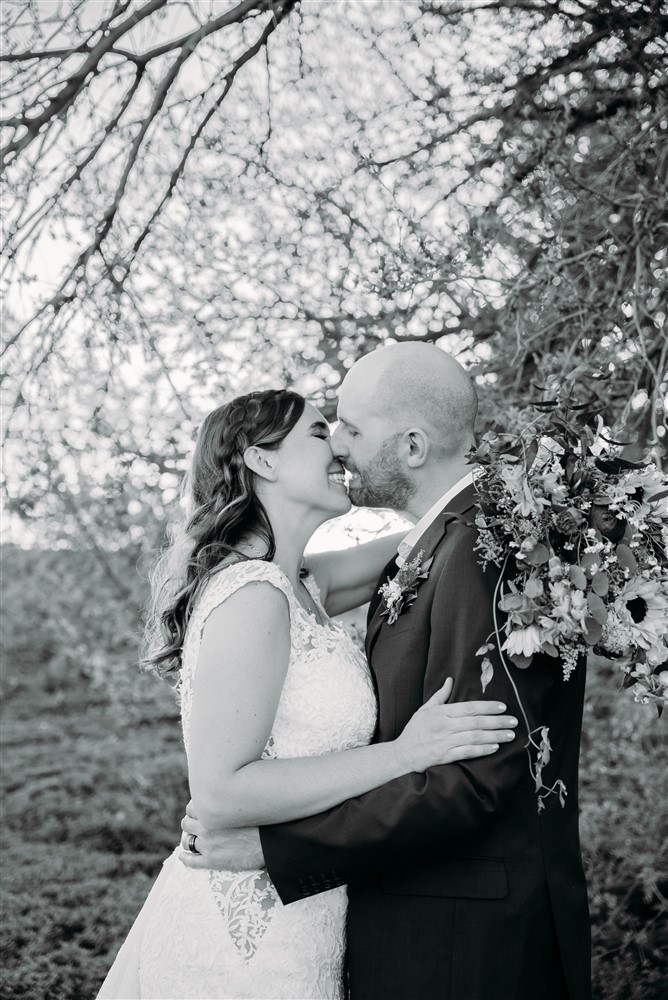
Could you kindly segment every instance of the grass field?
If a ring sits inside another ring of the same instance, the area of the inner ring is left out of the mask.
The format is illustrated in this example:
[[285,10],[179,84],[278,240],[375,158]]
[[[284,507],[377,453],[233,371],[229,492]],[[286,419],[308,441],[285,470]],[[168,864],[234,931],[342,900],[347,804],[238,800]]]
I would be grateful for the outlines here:
[[[60,661],[57,669],[44,660],[43,621],[34,618],[32,636],[14,641],[12,657],[5,652],[2,722],[2,945],[0,983],[1,1000],[91,1000],[164,859],[178,839],[180,819],[188,797],[177,709],[172,692],[150,678],[112,672],[113,684],[99,684],[88,668],[78,668],[76,655]],[[668,970],[668,943],[666,939],[668,880],[666,790],[668,755],[665,738],[666,723],[626,698],[607,694],[613,687],[603,664],[594,664],[590,672],[582,763],[582,833],[590,890],[594,936],[595,997],[599,1000],[659,1000]]]

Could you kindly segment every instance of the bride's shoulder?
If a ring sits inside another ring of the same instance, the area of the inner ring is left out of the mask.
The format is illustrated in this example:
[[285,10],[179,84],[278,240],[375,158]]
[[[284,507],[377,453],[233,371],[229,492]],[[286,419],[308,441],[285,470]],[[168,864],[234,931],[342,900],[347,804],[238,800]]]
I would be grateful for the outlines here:
[[282,572],[275,564],[257,559],[241,559],[221,564],[211,576],[206,585],[197,604],[196,612],[200,618],[206,618],[212,610],[221,604],[234,594],[254,583],[267,583],[272,587],[254,587],[247,591],[252,601],[261,605],[272,601],[272,591],[281,591],[290,602],[292,596],[288,581]]

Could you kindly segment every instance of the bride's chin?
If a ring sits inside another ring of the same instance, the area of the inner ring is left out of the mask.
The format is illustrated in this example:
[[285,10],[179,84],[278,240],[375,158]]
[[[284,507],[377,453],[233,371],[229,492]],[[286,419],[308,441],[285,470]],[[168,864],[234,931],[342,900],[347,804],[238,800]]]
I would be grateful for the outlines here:
[[327,519],[338,517],[349,512],[352,507],[352,503],[347,495],[342,495],[340,499],[331,509],[327,516]]

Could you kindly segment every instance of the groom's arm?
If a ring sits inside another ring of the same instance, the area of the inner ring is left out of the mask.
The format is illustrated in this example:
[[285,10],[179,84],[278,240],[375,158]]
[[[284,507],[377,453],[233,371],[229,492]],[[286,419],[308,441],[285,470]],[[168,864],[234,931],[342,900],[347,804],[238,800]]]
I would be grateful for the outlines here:
[[[285,903],[344,882],[350,882],[376,872],[413,864],[425,857],[459,849],[494,825],[520,781],[530,781],[526,749],[526,728],[520,720],[517,738],[490,756],[432,768],[422,774],[409,774],[316,816],[302,820],[261,828],[260,834],[268,871]],[[425,673],[425,699],[449,676],[454,677],[453,702],[481,698],[480,659],[475,653],[494,631],[493,602],[498,573],[483,573],[473,549],[475,530],[461,523],[449,527],[447,549],[434,596],[431,617],[431,634]],[[512,686],[499,660],[493,652],[494,675],[484,695],[505,702],[510,712],[523,719]],[[544,673],[528,676],[523,686],[523,701],[531,719],[551,684]]]

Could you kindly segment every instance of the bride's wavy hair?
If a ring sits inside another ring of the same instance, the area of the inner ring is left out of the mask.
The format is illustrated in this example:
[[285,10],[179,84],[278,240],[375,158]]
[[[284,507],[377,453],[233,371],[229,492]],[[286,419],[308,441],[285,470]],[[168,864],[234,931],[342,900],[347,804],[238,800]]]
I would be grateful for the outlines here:
[[194,606],[207,582],[231,553],[243,556],[235,547],[250,532],[263,538],[267,546],[266,561],[275,555],[275,538],[267,513],[256,492],[254,474],[245,464],[244,453],[251,445],[276,450],[304,413],[305,399],[295,392],[283,389],[260,391],[237,397],[208,414],[200,428],[190,469],[184,480],[185,518],[172,528],[170,543],[158,560],[151,576],[151,596],[146,625],[144,667],[168,678],[175,676],[180,669],[183,644]]

